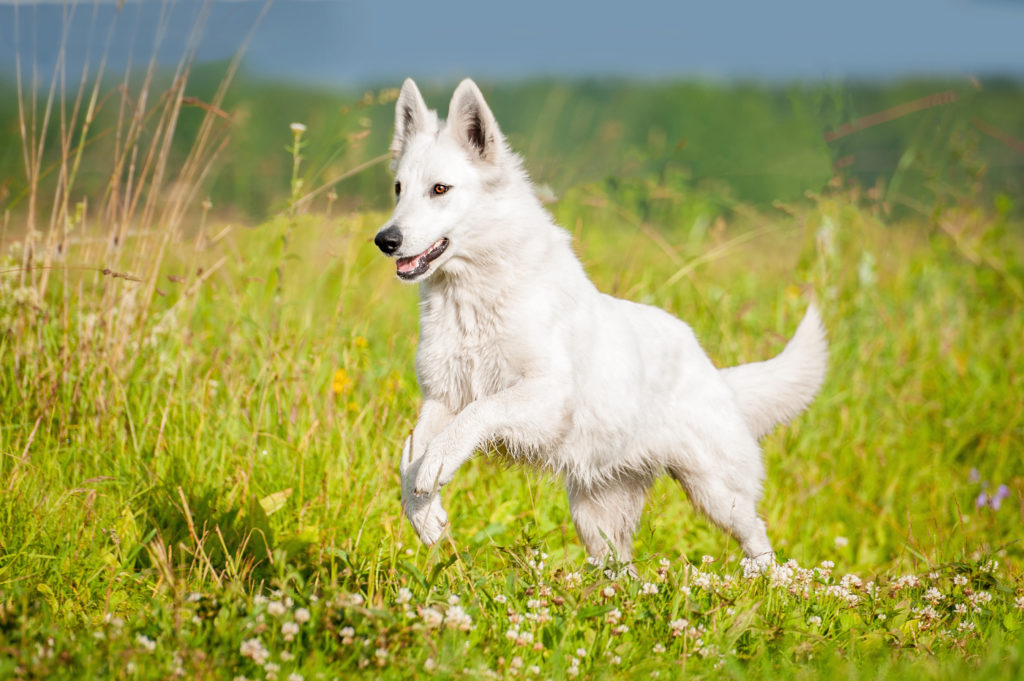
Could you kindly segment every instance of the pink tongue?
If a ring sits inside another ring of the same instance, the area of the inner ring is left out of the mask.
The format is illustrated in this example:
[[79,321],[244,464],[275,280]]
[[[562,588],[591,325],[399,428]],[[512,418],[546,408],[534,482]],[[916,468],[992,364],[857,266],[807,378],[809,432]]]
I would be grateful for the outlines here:
[[396,265],[398,271],[406,272],[414,270],[418,265],[418,261],[424,254],[420,254],[415,256],[397,259]]

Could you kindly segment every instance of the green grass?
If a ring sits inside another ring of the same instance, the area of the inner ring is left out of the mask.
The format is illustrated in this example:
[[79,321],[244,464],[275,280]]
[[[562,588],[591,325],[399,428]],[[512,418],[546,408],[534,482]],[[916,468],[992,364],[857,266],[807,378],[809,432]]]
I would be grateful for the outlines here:
[[[283,215],[257,227],[209,225],[198,249],[192,236],[162,246],[144,236],[102,256],[82,242],[54,264],[42,298],[16,251],[0,278],[0,678],[236,678],[344,678],[364,669],[384,678],[507,678],[935,678],[1019,678],[1024,671],[1022,550],[1024,417],[1024,240],[1005,210],[974,198],[917,219],[890,220],[879,203],[846,186],[773,211],[734,207],[722,218],[709,194],[678,195],[654,179],[577,186],[551,207],[601,289],[668,309],[691,324],[719,365],[765,358],[781,349],[814,290],[821,302],[832,347],[828,379],[810,411],[763,442],[768,473],[762,511],[780,559],[803,566],[745,579],[736,545],[694,512],[677,486],[662,479],[651,493],[636,545],[639,580],[619,579],[585,563],[558,480],[480,458],[462,469],[447,494],[452,536],[433,550],[421,546],[400,511],[397,455],[420,403],[413,366],[417,329],[416,290],[399,284],[370,241],[385,214]],[[998,509],[975,506],[977,496],[1004,483],[1010,492]],[[82,264],[143,279],[110,276]]]

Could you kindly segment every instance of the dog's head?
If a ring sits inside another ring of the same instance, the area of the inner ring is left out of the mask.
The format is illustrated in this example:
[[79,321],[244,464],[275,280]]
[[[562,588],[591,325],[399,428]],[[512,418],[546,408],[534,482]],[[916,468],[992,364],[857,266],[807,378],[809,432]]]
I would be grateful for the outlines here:
[[491,192],[509,173],[519,171],[518,158],[509,151],[492,113],[475,83],[468,79],[462,81],[453,93],[447,121],[440,121],[435,112],[428,109],[415,83],[408,78],[404,83],[397,101],[394,137],[391,148],[396,206],[391,218],[378,232],[374,241],[383,253],[397,259],[397,276],[404,281],[413,282],[428,278],[466,250],[470,232]]

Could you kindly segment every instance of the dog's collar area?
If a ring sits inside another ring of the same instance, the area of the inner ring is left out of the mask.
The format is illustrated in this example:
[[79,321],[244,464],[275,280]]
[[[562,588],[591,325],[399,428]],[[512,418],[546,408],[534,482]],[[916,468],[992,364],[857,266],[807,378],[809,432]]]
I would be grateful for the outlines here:
[[430,263],[441,255],[448,248],[449,241],[446,237],[442,237],[427,249],[417,255],[398,259],[396,263],[396,271],[398,276],[403,279],[410,280],[414,279],[425,273],[429,269]]

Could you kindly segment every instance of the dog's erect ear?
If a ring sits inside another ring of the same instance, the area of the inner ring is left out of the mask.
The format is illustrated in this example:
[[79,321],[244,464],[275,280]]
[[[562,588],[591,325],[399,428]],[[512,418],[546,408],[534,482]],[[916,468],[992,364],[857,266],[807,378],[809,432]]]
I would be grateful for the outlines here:
[[407,78],[404,82],[396,104],[395,130],[393,140],[390,148],[393,166],[401,156],[407,143],[415,134],[426,126],[429,118],[429,111],[420,92],[412,79]]
[[452,129],[453,135],[466,146],[469,151],[476,154],[485,161],[494,162],[503,148],[503,138],[493,115],[477,85],[471,79],[465,79],[459,84],[454,93],[449,108],[448,124]]

